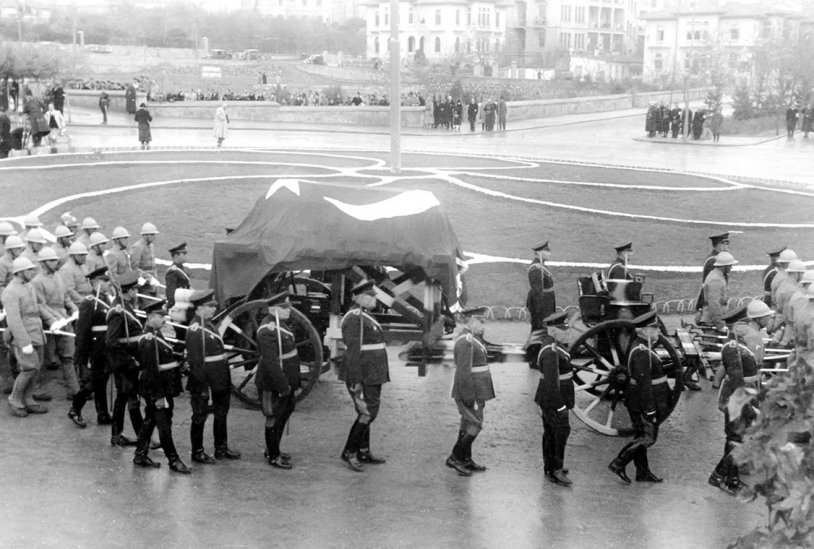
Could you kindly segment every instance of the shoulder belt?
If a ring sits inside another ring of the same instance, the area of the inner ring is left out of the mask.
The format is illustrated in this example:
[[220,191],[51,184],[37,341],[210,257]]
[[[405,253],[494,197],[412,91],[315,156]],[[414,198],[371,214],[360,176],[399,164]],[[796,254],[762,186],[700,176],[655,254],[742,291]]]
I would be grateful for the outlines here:
[[381,330],[381,326],[376,319],[372,316],[366,313],[363,312],[361,313],[364,318],[367,318],[371,322],[380,330]]
[[350,310],[343,316],[343,317],[340,323],[340,324],[344,324],[345,320],[349,318],[352,314],[357,316],[361,313],[361,309],[359,308],[355,308]]
[[747,346],[734,340],[731,340],[724,345],[734,349],[738,348],[746,352],[753,357],[755,356],[753,351]]
[[258,332],[263,329],[271,331],[279,331],[283,333],[287,334],[293,338],[294,334],[288,330],[278,326],[273,322],[272,322],[261,325],[258,329]]
[[173,265],[168,268],[167,272],[171,271],[180,273],[189,281],[190,279],[188,274],[182,269],[173,264]]

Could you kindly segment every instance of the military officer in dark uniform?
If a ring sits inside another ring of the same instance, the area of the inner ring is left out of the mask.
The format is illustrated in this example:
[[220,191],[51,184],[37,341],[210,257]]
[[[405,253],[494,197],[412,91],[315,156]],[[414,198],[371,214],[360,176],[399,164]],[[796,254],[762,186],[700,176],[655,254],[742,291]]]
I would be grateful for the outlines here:
[[[184,265],[187,257],[186,241],[174,247],[169,250],[172,260],[172,264],[165,273],[165,279],[167,308],[172,309],[175,305],[175,291],[178,289],[187,289],[191,288],[191,280],[189,274]],[[176,326],[174,327],[176,340],[185,340],[186,330]]]
[[656,312],[651,311],[631,321],[636,328],[634,334],[627,333],[622,336],[630,338],[627,347],[627,372],[629,379],[625,392],[625,401],[634,431],[634,440],[625,446],[610,464],[608,468],[627,484],[631,482],[625,471],[626,465],[633,461],[636,468],[636,480],[640,482],[662,482],[662,480],[650,471],[647,454],[647,449],[657,441],[660,423],[670,412],[670,392],[660,358],[651,348],[659,336]]
[[171,344],[166,341],[161,331],[167,311],[162,300],[146,305],[143,309],[146,314],[145,331],[138,344],[138,352],[139,362],[142,369],[140,376],[140,392],[145,401],[145,420],[139,433],[133,463],[142,467],[159,467],[160,464],[152,460],[148,455],[153,431],[157,426],[162,449],[168,460],[170,469],[181,474],[190,474],[190,470],[180,459],[172,438],[172,418],[174,406],[173,398],[180,393],[181,385],[179,366]]
[[214,291],[210,289],[194,293],[190,300],[195,309],[195,315],[188,328],[185,340],[190,373],[187,388],[190,392],[190,402],[192,409],[192,422],[190,428],[190,433],[193,462],[211,464],[217,461],[204,452],[203,437],[205,423],[210,412],[209,401],[211,392],[213,420],[213,431],[216,459],[240,459],[240,453],[228,448],[227,419],[230,403],[230,372],[223,341],[216,327],[211,320],[217,308],[217,302],[213,299]]
[[762,273],[763,295],[763,300],[767,305],[771,304],[771,293],[772,282],[778,271],[778,267],[777,263],[780,255],[788,247],[784,246],[783,247],[774,251],[767,252],[771,263],[767,266]]
[[107,331],[105,338],[106,350],[108,358],[108,369],[113,375],[117,393],[113,408],[111,445],[123,447],[135,445],[135,441],[123,435],[125,407],[128,410],[132,426],[137,435],[140,431],[143,423],[138,392],[138,342],[143,332],[143,328],[134,311],[138,293],[138,275],[131,270],[119,276],[118,282],[121,293],[114,301],[106,314]]
[[607,280],[633,280],[633,276],[627,267],[629,258],[633,251],[632,246],[632,242],[627,242],[615,247],[617,256],[610,265],[607,276]]
[[705,304],[703,285],[707,277],[714,268],[715,259],[718,254],[723,251],[729,251],[729,232],[709,237],[712,244],[712,251],[706,257],[702,269],[702,285],[696,300],[696,323],[700,322],[701,313]]
[[733,495],[744,486],[739,475],[739,469],[730,452],[743,441],[743,434],[756,417],[751,401],[737,411],[737,417],[732,417],[728,401],[737,388],[744,387],[757,389],[759,369],[763,364],[764,346],[760,330],[768,327],[774,313],[763,301],[755,300],[747,306],[739,308],[725,315],[724,319],[729,327],[732,339],[722,347],[722,363],[725,374],[718,398],[718,407],[724,414],[724,428],[726,439],[723,456],[708,480],[709,484]]
[[532,332],[544,329],[543,319],[556,312],[556,304],[553,283],[553,278],[551,272],[545,264],[551,253],[548,240],[532,248],[536,256],[527,269],[530,288],[527,297],[526,306],[530,314]]
[[257,331],[257,342],[260,354],[255,380],[265,418],[266,459],[271,466],[282,469],[292,469],[290,454],[280,451],[280,443],[288,420],[295,408],[295,390],[300,386],[300,362],[294,336],[287,322],[291,313],[291,306],[287,291],[269,298],[269,314],[263,320]]
[[381,386],[389,380],[388,360],[381,325],[367,311],[373,308],[376,302],[373,280],[363,280],[352,288],[351,292],[357,306],[346,313],[341,322],[342,339],[346,347],[339,379],[345,382],[357,413],[357,417],[350,430],[347,441],[341,456],[351,469],[358,472],[363,471],[363,464],[376,464],[385,463],[384,459],[374,456],[370,450],[370,425],[377,417],[380,406]]
[[95,270],[87,275],[93,292],[84,298],[78,307],[79,311],[75,326],[75,348],[74,363],[78,370],[80,381],[80,389],[74,397],[68,416],[77,426],[84,428],[86,424],[82,416],[83,407],[92,394],[93,395],[97,416],[97,424],[102,425],[112,424],[108,409],[106,389],[108,379],[106,339],[107,327],[107,313],[110,307],[111,299],[109,285],[108,267],[105,266]]
[[[534,400],[541,408],[544,431],[542,441],[542,446],[545,474],[554,483],[568,487],[572,482],[567,475],[567,471],[563,468],[566,443],[570,434],[569,410],[574,408],[575,395],[570,355],[558,345],[553,333],[546,335],[537,360],[537,365],[541,374]],[[567,313],[559,312],[546,317],[544,322],[547,327],[564,327],[567,319]]]
[[483,427],[485,402],[496,397],[487,360],[487,350],[483,335],[485,330],[484,317],[485,307],[464,309],[461,314],[466,320],[466,326],[456,339],[454,345],[454,359],[456,368],[451,395],[455,402],[461,416],[461,420],[458,438],[450,456],[446,459],[446,466],[455,469],[461,476],[470,476],[472,472],[483,472],[487,468],[472,461],[472,445]]

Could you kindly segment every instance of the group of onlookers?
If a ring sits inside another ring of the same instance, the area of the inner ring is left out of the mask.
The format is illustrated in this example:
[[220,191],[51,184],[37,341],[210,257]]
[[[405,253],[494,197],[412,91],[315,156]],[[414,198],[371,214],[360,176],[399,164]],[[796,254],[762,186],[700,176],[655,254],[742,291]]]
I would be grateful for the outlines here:
[[786,121],[787,137],[792,140],[799,121],[800,129],[803,133],[805,138],[808,138],[808,134],[814,129],[814,106],[810,102],[807,106],[800,108],[791,105],[787,110],[785,115]]
[[670,135],[674,138],[684,134],[684,123],[688,121],[688,130],[687,135],[694,140],[700,140],[706,135],[716,142],[720,140],[721,128],[723,124],[722,107],[717,103],[708,108],[701,108],[694,111],[682,108],[677,104],[671,108],[663,102],[657,103],[650,102],[646,115],[646,131],[649,138],[659,135],[666,137]]
[[481,131],[494,132],[496,124],[498,130],[506,130],[506,124],[508,112],[508,108],[505,98],[501,97],[497,102],[492,97],[484,99],[479,105],[473,96],[465,107],[461,99],[453,100],[451,95],[447,95],[445,99],[443,96],[433,96],[432,103],[432,127],[456,131],[460,131],[464,115],[469,123],[471,133],[475,131],[477,122],[480,121]]

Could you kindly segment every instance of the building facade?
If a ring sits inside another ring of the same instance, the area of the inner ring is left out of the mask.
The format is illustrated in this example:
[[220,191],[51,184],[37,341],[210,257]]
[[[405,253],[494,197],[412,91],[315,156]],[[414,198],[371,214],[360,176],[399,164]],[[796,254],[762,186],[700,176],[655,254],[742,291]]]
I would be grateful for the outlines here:
[[342,24],[349,18],[359,16],[354,0],[241,0],[241,10],[254,11],[264,16],[311,19],[328,23]]
[[[458,56],[477,56],[481,62],[490,62],[496,59],[505,47],[506,33],[506,18],[510,3],[501,1],[437,0],[399,1],[399,39],[402,59],[414,59],[423,55],[427,60],[442,59]],[[363,3],[367,28],[367,57],[385,59],[389,56],[390,20],[390,2],[372,1]]]
[[748,82],[752,76],[752,56],[753,48],[763,42],[772,39],[788,40],[798,32],[806,20],[800,11],[790,8],[761,3],[730,3],[719,7],[688,9],[648,13],[642,17],[645,23],[645,39],[643,69],[643,81],[652,83],[680,81],[687,75],[698,75],[709,71],[712,63],[724,63],[742,81]]

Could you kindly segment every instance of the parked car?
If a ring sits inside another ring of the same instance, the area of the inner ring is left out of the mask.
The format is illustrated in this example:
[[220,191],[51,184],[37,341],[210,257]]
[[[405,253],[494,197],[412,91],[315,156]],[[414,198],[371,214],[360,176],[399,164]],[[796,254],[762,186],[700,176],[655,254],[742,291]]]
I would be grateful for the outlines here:
[[313,54],[306,58],[304,61],[305,64],[323,65],[325,64],[323,56],[320,54]]
[[255,49],[248,49],[241,52],[238,56],[240,60],[248,60],[246,61],[260,60],[262,57],[259,50]]
[[216,49],[210,49],[208,53],[208,58],[213,59],[232,59],[232,53],[226,50]]

